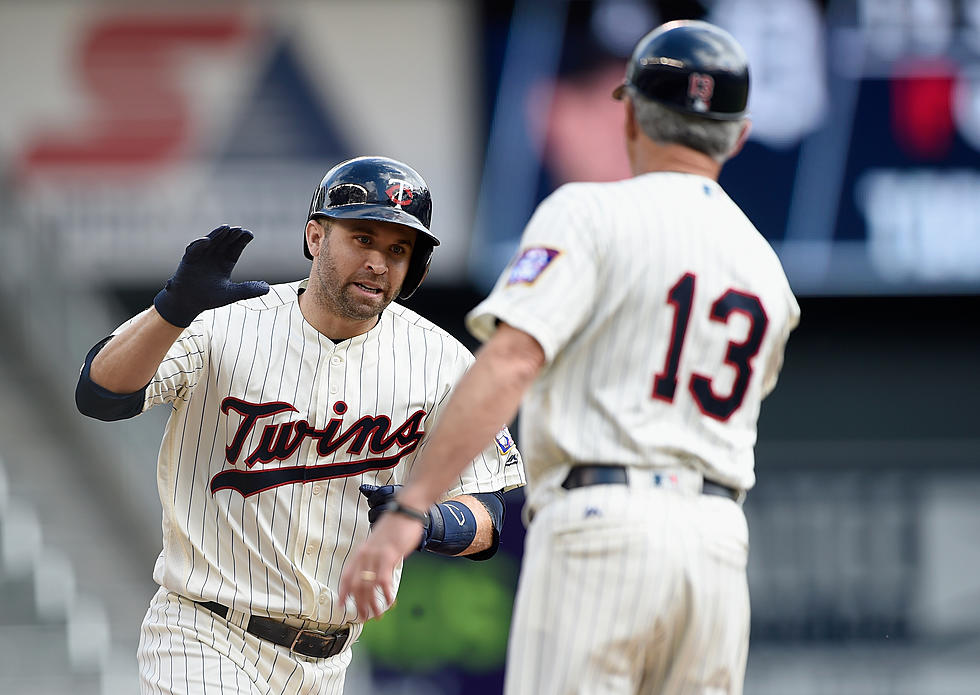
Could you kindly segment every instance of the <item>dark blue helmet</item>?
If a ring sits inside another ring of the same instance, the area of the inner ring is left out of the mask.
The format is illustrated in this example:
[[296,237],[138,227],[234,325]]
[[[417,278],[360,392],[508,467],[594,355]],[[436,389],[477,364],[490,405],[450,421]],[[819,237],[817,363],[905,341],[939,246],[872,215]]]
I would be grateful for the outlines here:
[[717,120],[735,120],[745,116],[749,90],[748,61],[743,49],[729,33],[710,23],[694,20],[679,20],[662,25],[642,38],[636,46],[628,64],[624,82],[613,91],[613,98],[621,99],[627,87],[632,87],[642,96],[675,110]]
[[[307,220],[319,217],[346,219],[367,219],[400,224],[416,230],[418,234],[411,256],[408,271],[399,295],[403,299],[408,298],[420,285],[427,272],[434,247],[440,244],[439,239],[429,231],[431,216],[431,198],[427,184],[415,170],[402,162],[382,156],[364,156],[341,162],[326,173],[314,194]],[[307,258],[312,258],[304,232],[304,252]]]

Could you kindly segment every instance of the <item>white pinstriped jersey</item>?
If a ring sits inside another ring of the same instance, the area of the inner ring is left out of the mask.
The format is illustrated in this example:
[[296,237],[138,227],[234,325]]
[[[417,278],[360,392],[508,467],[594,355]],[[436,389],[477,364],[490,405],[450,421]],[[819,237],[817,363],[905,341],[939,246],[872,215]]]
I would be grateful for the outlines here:
[[611,183],[573,183],[561,187],[539,206],[524,232],[519,253],[503,273],[490,296],[467,316],[468,328],[483,341],[492,334],[497,317],[535,337],[549,362],[525,398],[521,412],[520,439],[529,477],[529,504],[534,508],[538,484],[556,485],[564,476],[560,465],[584,462],[646,466],[692,466],[714,480],[745,490],[754,485],[754,448],[760,401],[775,385],[788,335],[798,322],[799,309],[777,257],[770,246],[716,182],[696,175],[660,172]]
[[[358,491],[359,483],[396,484],[403,482],[457,380],[474,360],[468,350],[449,334],[405,307],[391,303],[371,331],[336,344],[305,322],[297,300],[305,281],[273,286],[269,294],[202,313],[176,340],[147,389],[143,410],[165,402],[173,407],[160,450],[157,479],[163,510],[163,548],[155,566],[154,579],[165,588],[189,598],[215,601],[246,613],[293,616],[336,625],[358,620],[352,601],[344,610],[336,606],[337,586],[346,557],[368,534],[367,504]],[[449,495],[510,489],[525,482],[521,458],[505,427],[463,474]]]

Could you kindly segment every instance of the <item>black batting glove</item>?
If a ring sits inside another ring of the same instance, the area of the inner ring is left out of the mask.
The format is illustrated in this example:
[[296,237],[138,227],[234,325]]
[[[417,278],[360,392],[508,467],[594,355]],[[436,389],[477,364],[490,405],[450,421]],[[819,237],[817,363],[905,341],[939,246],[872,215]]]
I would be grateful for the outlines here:
[[224,225],[215,229],[206,236],[195,240],[189,244],[174,274],[154,299],[154,305],[158,313],[168,322],[179,327],[187,327],[202,311],[226,305],[241,300],[261,296],[269,292],[269,285],[263,281],[231,282],[230,275],[244,248],[253,238],[253,234],[245,229]]
[[[395,485],[376,486],[369,484],[361,484],[358,489],[367,500],[369,507],[368,518],[372,527],[376,522],[388,509],[388,503],[393,502],[396,493],[403,486]],[[417,550],[424,550],[430,538],[432,527],[432,518],[431,513],[426,513],[426,521],[423,525],[423,533]]]

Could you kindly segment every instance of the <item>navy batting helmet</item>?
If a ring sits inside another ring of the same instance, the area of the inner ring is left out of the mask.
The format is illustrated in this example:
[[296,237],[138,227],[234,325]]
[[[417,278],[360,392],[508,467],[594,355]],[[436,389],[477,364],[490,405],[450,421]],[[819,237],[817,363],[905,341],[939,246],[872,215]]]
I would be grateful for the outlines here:
[[[410,297],[421,283],[428,269],[434,247],[440,244],[439,239],[429,231],[431,216],[431,199],[428,186],[418,172],[402,162],[382,156],[364,156],[341,162],[326,173],[314,194],[309,211],[308,220],[320,217],[347,219],[366,219],[400,224],[416,230],[418,234],[411,256],[408,271],[399,295],[403,299]],[[307,258],[312,258],[304,232],[304,252]]]
[[642,38],[636,46],[628,64],[624,82],[613,91],[613,98],[621,99],[627,86],[635,89],[638,94],[675,110],[717,120],[735,120],[745,116],[749,89],[748,61],[742,48],[729,33],[707,22],[694,20],[679,20],[662,25]]

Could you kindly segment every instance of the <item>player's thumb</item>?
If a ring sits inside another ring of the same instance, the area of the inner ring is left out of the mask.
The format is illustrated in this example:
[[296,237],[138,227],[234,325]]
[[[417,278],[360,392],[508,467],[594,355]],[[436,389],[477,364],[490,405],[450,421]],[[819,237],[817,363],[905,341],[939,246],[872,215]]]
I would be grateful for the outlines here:
[[268,283],[264,281],[248,281],[232,284],[229,288],[232,301],[236,301],[253,298],[267,294],[270,290]]

